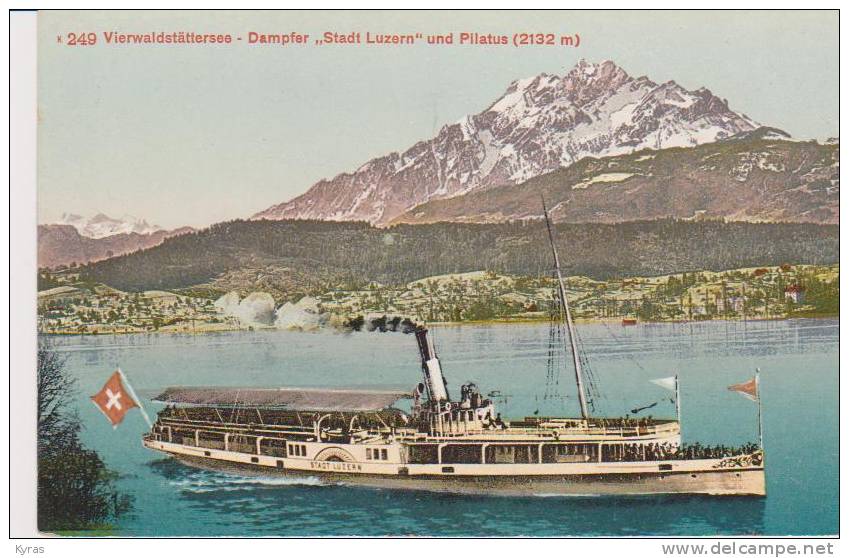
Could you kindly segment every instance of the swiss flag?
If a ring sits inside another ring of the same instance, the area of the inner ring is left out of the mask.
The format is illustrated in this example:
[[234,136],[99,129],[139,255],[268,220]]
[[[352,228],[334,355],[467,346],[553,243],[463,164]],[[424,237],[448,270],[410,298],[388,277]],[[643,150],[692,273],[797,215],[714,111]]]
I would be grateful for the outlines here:
[[126,413],[131,409],[139,406],[123,385],[120,371],[116,371],[108,380],[100,391],[91,397],[94,403],[108,419],[112,424],[114,429],[122,421]]

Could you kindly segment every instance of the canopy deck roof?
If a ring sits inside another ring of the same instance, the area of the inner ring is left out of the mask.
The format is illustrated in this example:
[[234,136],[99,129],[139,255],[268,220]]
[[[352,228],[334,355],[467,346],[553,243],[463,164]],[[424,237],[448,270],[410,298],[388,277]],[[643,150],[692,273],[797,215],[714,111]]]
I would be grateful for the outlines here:
[[360,412],[379,411],[390,407],[399,400],[411,397],[411,393],[397,390],[333,389],[324,388],[252,387],[170,387],[152,399],[159,402],[214,407],[249,407],[307,411],[350,412]]

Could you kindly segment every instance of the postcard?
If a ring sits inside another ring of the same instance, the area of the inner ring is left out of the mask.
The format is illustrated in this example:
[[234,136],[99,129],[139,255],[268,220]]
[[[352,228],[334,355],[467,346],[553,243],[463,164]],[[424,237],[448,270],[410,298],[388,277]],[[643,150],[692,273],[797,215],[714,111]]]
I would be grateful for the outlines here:
[[64,537],[794,537],[839,535],[839,12],[831,11],[101,11],[44,11],[37,13],[37,280],[35,361],[31,384],[37,384],[37,523],[42,535]]

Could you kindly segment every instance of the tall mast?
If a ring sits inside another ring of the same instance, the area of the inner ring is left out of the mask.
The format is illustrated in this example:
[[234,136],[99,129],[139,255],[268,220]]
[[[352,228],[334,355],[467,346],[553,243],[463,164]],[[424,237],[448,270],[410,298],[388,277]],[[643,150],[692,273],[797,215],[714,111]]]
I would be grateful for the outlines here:
[[566,323],[569,345],[566,350],[570,349],[574,366],[579,401],[583,420],[589,418],[585,392],[583,384],[583,375],[577,346],[576,335],[570,309],[566,295],[565,285],[561,271],[558,253],[556,247],[553,228],[543,198],[542,203],[548,234],[553,255],[558,282],[559,297],[561,302],[560,307],[561,318]]

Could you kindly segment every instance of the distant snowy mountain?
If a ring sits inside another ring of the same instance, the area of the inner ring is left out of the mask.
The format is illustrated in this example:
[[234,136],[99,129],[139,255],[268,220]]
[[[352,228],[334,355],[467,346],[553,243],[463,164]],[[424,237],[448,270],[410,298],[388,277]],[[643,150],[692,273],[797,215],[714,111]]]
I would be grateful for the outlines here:
[[135,233],[143,235],[150,234],[165,230],[161,227],[148,224],[146,220],[127,215],[119,219],[112,218],[102,213],[96,215],[88,219],[76,214],[63,213],[62,218],[54,224],[63,225],[71,225],[83,236],[98,239],[120,234],[126,234]]
[[159,230],[145,234],[135,232],[114,234],[98,238],[90,237],[82,234],[73,225],[63,224],[51,224],[47,225],[38,225],[38,264],[40,268],[54,268],[58,266],[87,263],[102,260],[148,248],[161,244],[165,239],[195,231],[190,227],[183,227],[169,231]]
[[513,82],[498,100],[485,110],[443,127],[435,138],[417,143],[402,153],[394,152],[367,162],[358,169],[317,183],[302,195],[256,214],[254,219],[284,219],[365,220],[375,224],[385,224],[414,207],[430,200],[445,199],[492,187],[515,184],[570,165],[587,156],[599,157],[624,154],[647,148],[688,147],[719,140],[759,128],[758,123],[730,109],[727,103],[704,88],[691,92],[672,81],[658,84],[645,77],[633,78],[613,62],[590,63],[582,60],[564,76],[544,74]]
[[149,224],[146,220],[127,215],[119,219],[112,218],[102,213],[89,218],[74,214],[64,213],[58,222],[38,226],[38,259],[40,267],[54,267],[73,263],[82,264],[109,258],[158,245],[167,238],[195,231],[190,227],[182,227],[172,230],[166,230],[161,227]]

